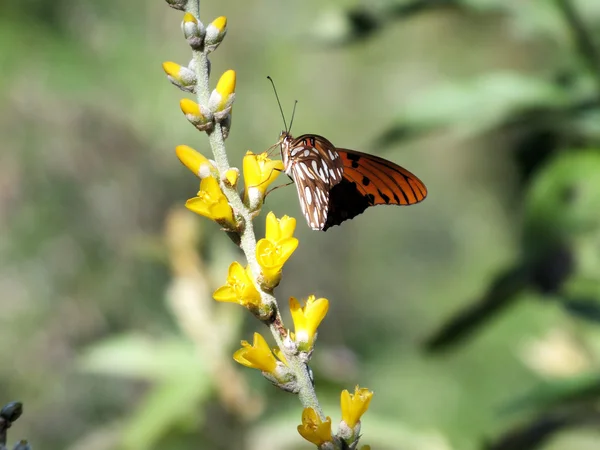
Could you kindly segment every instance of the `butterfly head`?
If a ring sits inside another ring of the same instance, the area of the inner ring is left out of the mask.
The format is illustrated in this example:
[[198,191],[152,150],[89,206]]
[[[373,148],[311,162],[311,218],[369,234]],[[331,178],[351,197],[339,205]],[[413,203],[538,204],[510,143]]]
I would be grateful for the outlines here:
[[280,133],[279,142],[281,144],[287,144],[291,143],[292,140],[293,142],[293,138],[289,132],[285,130],[284,130]]
[[294,139],[288,131],[285,130],[281,132],[278,142],[278,145],[280,145],[280,148],[282,160],[286,169],[286,174],[290,163],[289,158],[289,153],[292,146]]

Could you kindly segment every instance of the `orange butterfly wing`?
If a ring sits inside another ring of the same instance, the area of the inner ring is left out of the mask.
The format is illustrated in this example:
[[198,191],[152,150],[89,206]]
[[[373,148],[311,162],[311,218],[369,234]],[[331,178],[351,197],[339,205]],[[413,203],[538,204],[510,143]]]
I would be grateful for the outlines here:
[[409,171],[392,162],[376,156],[352,150],[335,148],[343,162],[343,180],[331,188],[330,195],[330,208],[325,226],[323,230],[359,215],[368,207],[381,204],[396,205],[411,205],[424,200],[427,195],[427,189],[422,181]]
[[384,204],[409,205],[423,201],[427,195],[427,189],[422,181],[412,173],[397,164],[377,156],[346,149],[337,149],[338,153],[342,159],[344,167],[343,177],[357,184],[358,190],[366,196],[373,196],[373,205]]

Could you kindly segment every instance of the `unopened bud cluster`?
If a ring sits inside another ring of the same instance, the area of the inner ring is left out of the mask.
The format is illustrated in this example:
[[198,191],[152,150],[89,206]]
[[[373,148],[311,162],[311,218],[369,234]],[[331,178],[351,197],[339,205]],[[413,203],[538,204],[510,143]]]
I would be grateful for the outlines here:
[[[194,57],[186,67],[171,61],[163,62],[163,68],[170,82],[184,92],[197,93],[198,78],[196,72],[198,63],[197,59],[198,55],[203,54],[210,73],[210,62],[206,57],[207,53],[215,51],[226,35],[227,29],[227,19],[223,16],[218,17],[205,27],[203,23],[190,12],[186,12],[181,23],[182,34],[194,52]],[[206,105],[196,103],[189,99],[183,99],[180,103],[181,108],[186,117],[195,127],[201,131],[212,132],[215,123],[221,123],[223,137],[228,138],[231,122],[231,115],[232,105],[235,98],[235,85],[236,79],[234,70],[228,70],[221,77],[215,90],[213,90]],[[175,9],[185,10],[187,0],[167,0],[168,5]]]

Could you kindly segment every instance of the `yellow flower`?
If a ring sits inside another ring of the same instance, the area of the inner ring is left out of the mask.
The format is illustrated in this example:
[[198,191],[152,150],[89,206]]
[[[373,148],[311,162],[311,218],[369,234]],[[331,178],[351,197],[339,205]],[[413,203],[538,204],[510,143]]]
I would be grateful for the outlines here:
[[301,350],[307,351],[312,348],[318,327],[328,311],[328,300],[324,298],[315,299],[314,294],[308,297],[304,307],[300,307],[299,302],[293,297],[290,298],[290,308],[292,317],[294,324],[296,341]]
[[252,346],[245,340],[241,341],[242,348],[236,351],[233,356],[233,359],[237,362],[247,367],[258,369],[264,372],[274,374],[277,367],[277,362],[273,353],[266,341],[260,334],[255,332]]
[[308,441],[318,446],[320,446],[332,440],[331,427],[331,420],[328,416],[325,421],[322,421],[314,409],[309,407],[304,409],[302,415],[302,424],[297,427],[299,434]]
[[186,145],[180,145],[176,147],[176,154],[180,161],[191,171],[198,177],[202,179],[208,177],[215,168],[209,160],[196,150]]
[[244,200],[249,207],[253,210],[257,210],[261,205],[266,191],[268,187],[278,176],[284,169],[282,160],[271,160],[268,156],[266,152],[256,155],[249,150],[244,157],[243,162],[243,169],[245,189]]
[[233,217],[233,212],[225,196],[221,190],[218,182],[213,176],[209,176],[201,180],[199,191],[197,197],[187,200],[185,206],[192,211],[196,213],[214,220],[224,227],[232,229],[236,228],[236,223]]
[[256,254],[257,260],[261,268],[261,282],[265,288],[271,289],[277,286],[281,279],[281,274],[283,266],[298,246],[298,240],[293,236],[296,220],[286,216],[278,220],[272,212],[267,215],[266,224],[266,238],[259,240],[256,246]]
[[254,285],[249,267],[245,269],[237,260],[230,265],[226,284],[217,289],[213,294],[213,298],[218,301],[239,303],[243,306],[258,306],[261,302],[261,297]]
[[261,268],[261,272],[265,285],[271,288],[275,287],[279,283],[283,266],[298,246],[298,240],[295,238],[288,238],[280,241],[278,244],[274,244],[270,241],[266,239],[259,240],[256,246],[256,254],[257,260]]
[[275,244],[276,244],[285,239],[292,237],[296,226],[296,219],[285,215],[282,218],[278,219],[273,212],[269,212],[266,218],[266,229],[265,238]]
[[368,409],[373,393],[373,392],[365,388],[360,388],[356,385],[354,394],[350,394],[348,390],[343,390],[341,396],[341,401],[342,419],[350,429],[354,428],[359,421],[361,417]]

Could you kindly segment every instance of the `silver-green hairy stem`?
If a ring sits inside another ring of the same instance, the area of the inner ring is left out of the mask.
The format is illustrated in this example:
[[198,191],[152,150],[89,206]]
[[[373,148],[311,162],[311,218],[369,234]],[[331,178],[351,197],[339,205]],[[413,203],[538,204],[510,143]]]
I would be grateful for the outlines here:
[[[256,286],[260,293],[262,302],[273,310],[274,316],[268,325],[279,347],[286,357],[289,366],[295,375],[299,391],[299,397],[303,406],[313,408],[321,418],[325,419],[317,398],[307,364],[302,361],[297,353],[288,349],[284,345],[284,341],[282,321],[276,299],[271,293],[264,291],[256,281],[256,276],[262,272],[256,257],[256,239],[253,227],[252,213],[244,204],[240,196],[234,187],[220,181],[221,187],[230,204],[243,223],[240,239],[240,246],[244,253],[253,275]],[[197,81],[196,91],[198,104],[207,107],[210,95],[209,78],[209,63],[207,50],[204,46],[199,49],[193,50],[193,66],[196,73]],[[209,140],[218,171],[222,175],[230,169],[221,124],[215,121],[214,128],[208,132]],[[184,10],[199,20],[200,16],[200,0],[188,0]]]

